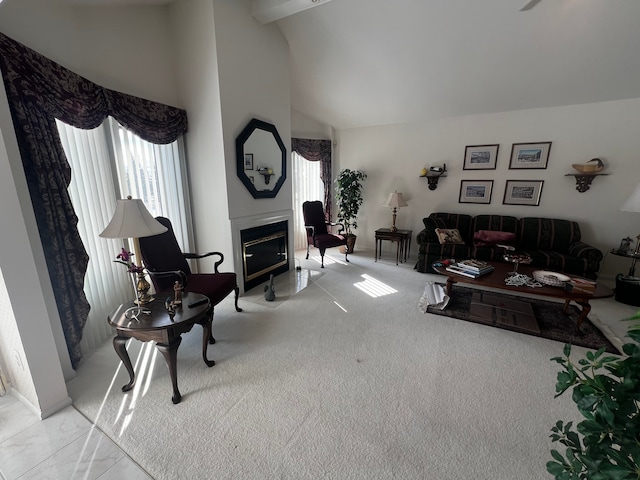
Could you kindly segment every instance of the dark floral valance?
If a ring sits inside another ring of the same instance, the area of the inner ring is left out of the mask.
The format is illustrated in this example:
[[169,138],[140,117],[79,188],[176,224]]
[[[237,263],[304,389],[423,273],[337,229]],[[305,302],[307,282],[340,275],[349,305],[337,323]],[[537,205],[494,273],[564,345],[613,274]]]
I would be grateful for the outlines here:
[[321,162],[321,179],[324,184],[324,199],[325,213],[327,220],[331,221],[331,215],[332,199],[331,195],[332,167],[332,144],[330,140],[319,140],[313,139],[291,138],[292,150],[309,161],[317,161]]
[[77,230],[77,218],[67,190],[71,177],[71,170],[62,147],[55,122],[56,118],[77,128],[92,129],[100,125],[107,116],[112,116],[125,127],[147,141],[155,143],[171,143],[187,131],[186,111],[104,88],[74,73],[23,45],[0,33],[0,66],[25,173],[52,285],[72,364],[75,368],[81,357],[79,344],[90,307],[83,292],[84,277],[89,260]]
[[154,102],[104,88],[67,69],[19,43],[0,33],[0,61],[7,94],[14,97],[24,104],[31,104],[49,115],[78,128],[91,129],[100,125],[107,116],[112,116],[122,125],[147,141],[158,144],[171,143],[187,131],[187,116],[184,110]]

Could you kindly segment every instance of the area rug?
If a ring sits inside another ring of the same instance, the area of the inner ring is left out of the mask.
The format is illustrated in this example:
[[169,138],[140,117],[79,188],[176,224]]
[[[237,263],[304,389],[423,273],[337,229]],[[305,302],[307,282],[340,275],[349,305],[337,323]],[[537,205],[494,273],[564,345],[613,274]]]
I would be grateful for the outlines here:
[[480,320],[471,313],[472,299],[475,289],[462,287],[455,285],[453,289],[447,307],[442,310],[438,308],[428,307],[429,313],[492,326],[561,342],[593,349],[605,347],[608,352],[618,354],[622,353],[587,319],[582,322],[579,332],[575,329],[580,309],[571,303],[566,314],[562,311],[564,304],[545,300],[498,293],[491,294],[507,302],[515,300],[530,303],[539,328],[539,333],[513,327],[509,325]]

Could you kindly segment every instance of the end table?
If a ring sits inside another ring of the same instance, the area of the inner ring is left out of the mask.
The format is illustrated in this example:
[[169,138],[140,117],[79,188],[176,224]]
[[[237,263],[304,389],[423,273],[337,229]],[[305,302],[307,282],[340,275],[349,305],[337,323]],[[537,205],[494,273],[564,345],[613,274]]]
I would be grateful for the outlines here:
[[377,262],[381,255],[382,247],[382,241],[385,240],[396,243],[396,265],[399,263],[406,262],[408,254],[410,250],[410,246],[412,234],[412,230],[400,230],[400,229],[393,231],[389,228],[380,228],[375,231],[375,261]]
[[121,304],[114,312],[108,316],[108,322],[117,332],[113,340],[114,349],[122,361],[130,377],[129,383],[122,387],[122,391],[126,392],[132,389],[135,383],[135,375],[131,361],[126,348],[126,343],[129,338],[135,338],[143,342],[154,341],[158,349],[164,357],[168,367],[173,388],[172,402],[177,405],[181,400],[181,395],[178,389],[177,380],[177,351],[181,341],[181,334],[190,331],[195,323],[203,326],[202,356],[205,364],[209,367],[215,365],[215,361],[207,359],[207,348],[213,337],[211,336],[212,310],[208,297],[197,293],[189,292],[182,296],[182,305],[175,310],[175,314],[172,318],[164,306],[164,295],[158,293],[155,300],[141,307],[149,313],[142,313],[136,318],[131,318],[125,313],[132,307],[136,307],[134,303]]

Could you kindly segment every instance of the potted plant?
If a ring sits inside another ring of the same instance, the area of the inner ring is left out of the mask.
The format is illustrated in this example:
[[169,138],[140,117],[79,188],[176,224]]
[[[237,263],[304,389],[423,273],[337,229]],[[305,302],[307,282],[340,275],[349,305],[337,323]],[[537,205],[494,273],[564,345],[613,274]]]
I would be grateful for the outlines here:
[[[573,387],[572,398],[584,419],[574,427],[571,422],[558,421],[552,429],[552,440],[566,447],[564,455],[557,450],[550,450],[554,460],[547,463],[547,470],[558,480],[628,480],[640,478],[640,344],[640,324],[628,328],[627,336],[634,341],[623,345],[624,356],[605,355],[604,348],[594,352],[590,351],[575,365],[570,359],[571,345],[565,345],[563,357],[552,358],[564,368],[558,374],[556,387],[557,397]],[[639,320],[639,312],[625,320]]]
[[363,201],[362,194],[363,187],[362,183],[367,177],[366,173],[358,170],[343,169],[339,173],[335,181],[336,185],[337,215],[337,221],[343,225],[345,229],[347,238],[347,253],[353,253],[356,237],[352,230],[357,228],[357,216]]

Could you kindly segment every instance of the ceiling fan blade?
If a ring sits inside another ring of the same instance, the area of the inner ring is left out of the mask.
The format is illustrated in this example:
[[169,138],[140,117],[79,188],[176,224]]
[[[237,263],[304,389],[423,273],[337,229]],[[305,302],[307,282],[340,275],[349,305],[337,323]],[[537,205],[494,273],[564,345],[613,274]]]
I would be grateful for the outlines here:
[[530,10],[538,4],[541,0],[531,0],[519,11],[525,11]]

